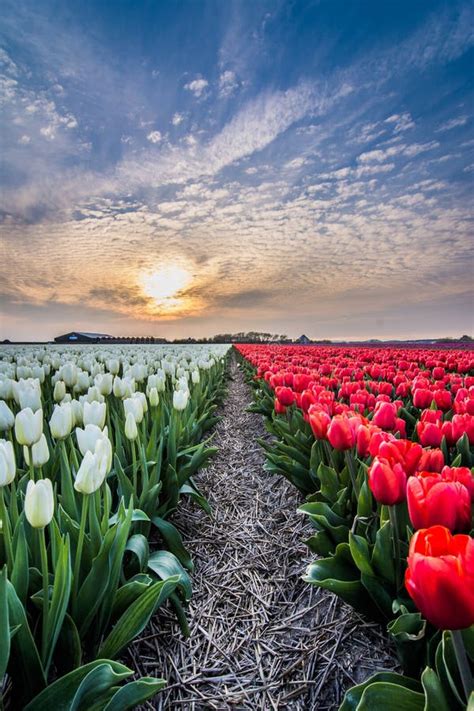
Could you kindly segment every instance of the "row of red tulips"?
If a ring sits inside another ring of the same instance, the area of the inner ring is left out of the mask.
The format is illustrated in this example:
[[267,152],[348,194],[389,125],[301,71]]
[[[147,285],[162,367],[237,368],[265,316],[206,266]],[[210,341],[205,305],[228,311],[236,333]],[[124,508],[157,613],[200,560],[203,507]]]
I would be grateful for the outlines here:
[[347,694],[341,709],[368,708],[376,697],[397,705],[408,703],[419,709],[465,709],[472,692],[472,663],[474,656],[474,538],[468,535],[472,527],[474,443],[474,355],[470,351],[269,346],[242,346],[238,347],[255,388],[255,410],[264,414],[273,442],[260,442],[266,451],[268,471],[286,476],[307,498],[299,510],[308,515],[317,532],[306,542],[319,557],[309,568],[305,577],[309,583],[331,590],[365,614],[388,623],[388,629],[398,651],[406,676],[380,674]]

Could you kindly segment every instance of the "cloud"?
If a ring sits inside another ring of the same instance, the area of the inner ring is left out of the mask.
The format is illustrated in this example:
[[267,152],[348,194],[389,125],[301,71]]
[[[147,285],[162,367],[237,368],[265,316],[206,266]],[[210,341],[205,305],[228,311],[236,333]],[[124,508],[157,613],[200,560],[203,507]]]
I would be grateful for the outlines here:
[[235,72],[230,70],[226,70],[220,74],[219,79],[219,96],[226,98],[232,95],[237,89],[239,85]]
[[411,117],[410,113],[406,112],[402,114],[395,114],[385,119],[385,123],[394,124],[394,133],[396,134],[407,130],[415,127],[415,123]]
[[444,123],[435,130],[438,132],[442,132],[451,130],[457,127],[465,125],[468,121],[468,116],[460,116],[449,120]]
[[203,94],[205,90],[208,86],[208,81],[203,78],[194,79],[194,80],[184,85],[184,88],[192,93],[196,98],[200,98]]
[[179,126],[184,120],[184,114],[177,112],[173,115],[171,122],[173,126]]
[[159,143],[162,141],[162,135],[160,131],[156,130],[153,131],[147,134],[147,140],[152,143],[154,144]]

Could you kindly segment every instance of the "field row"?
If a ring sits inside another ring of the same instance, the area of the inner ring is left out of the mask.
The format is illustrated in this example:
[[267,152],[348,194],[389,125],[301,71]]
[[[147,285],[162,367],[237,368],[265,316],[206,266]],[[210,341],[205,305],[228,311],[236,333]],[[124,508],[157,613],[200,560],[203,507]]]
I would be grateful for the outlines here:
[[193,474],[216,452],[205,436],[216,421],[215,409],[225,393],[226,346],[191,347],[88,346],[81,348],[6,348],[0,354],[0,565],[0,706],[36,711],[46,708],[128,710],[156,694],[166,681],[148,677],[126,682],[133,672],[115,659],[144,628],[157,609],[168,599],[185,635],[188,631],[184,607],[192,594],[190,575],[194,565],[180,535],[168,518],[186,495],[208,511],[208,504],[193,482]]
[[305,543],[318,556],[305,573],[306,582],[332,591],[368,618],[384,624],[397,650],[404,675],[381,671],[347,693],[340,711],[371,709],[401,709],[451,711],[473,704],[472,665],[474,658],[474,540],[472,536],[472,503],[474,499],[474,361],[472,352],[411,349],[268,346],[238,346],[247,376],[254,388],[254,411],[263,414],[272,439],[259,442],[266,451],[266,470],[272,474],[284,476],[307,498],[298,511],[309,517],[315,533]]

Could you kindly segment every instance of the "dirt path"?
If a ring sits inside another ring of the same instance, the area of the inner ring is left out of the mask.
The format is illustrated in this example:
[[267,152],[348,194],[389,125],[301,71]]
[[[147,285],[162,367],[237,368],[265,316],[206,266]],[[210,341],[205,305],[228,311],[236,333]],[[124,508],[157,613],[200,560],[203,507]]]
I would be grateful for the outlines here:
[[169,686],[144,708],[160,710],[239,709],[259,710],[286,709],[323,711],[337,708],[346,688],[362,680],[378,668],[394,666],[390,654],[382,651],[386,644],[376,626],[366,624],[335,596],[303,583],[301,576],[309,560],[306,547],[301,541],[312,532],[296,509],[301,500],[297,491],[283,479],[272,477],[263,470],[264,456],[255,439],[264,434],[262,417],[245,411],[251,400],[251,393],[234,361],[228,395],[221,412],[223,417],[216,429],[215,445],[220,449],[209,467],[198,475],[197,482],[212,506],[213,519],[186,501],[173,521],[181,530],[194,561],[193,596],[189,609],[191,636],[184,640],[171,615],[161,611],[139,640],[132,645],[130,653],[137,670],[143,674],[166,677]]

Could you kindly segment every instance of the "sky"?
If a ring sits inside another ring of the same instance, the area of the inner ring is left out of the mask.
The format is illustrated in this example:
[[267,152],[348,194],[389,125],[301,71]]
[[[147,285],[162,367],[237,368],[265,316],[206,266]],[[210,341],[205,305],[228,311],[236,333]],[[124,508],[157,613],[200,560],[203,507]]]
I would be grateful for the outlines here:
[[402,338],[473,335],[473,293],[472,208],[474,165],[473,101],[474,11],[473,2],[425,0],[278,0],[54,1],[4,0],[0,41],[1,145],[0,338],[43,340],[75,329],[118,335],[151,335],[171,338],[250,330],[335,339]]

